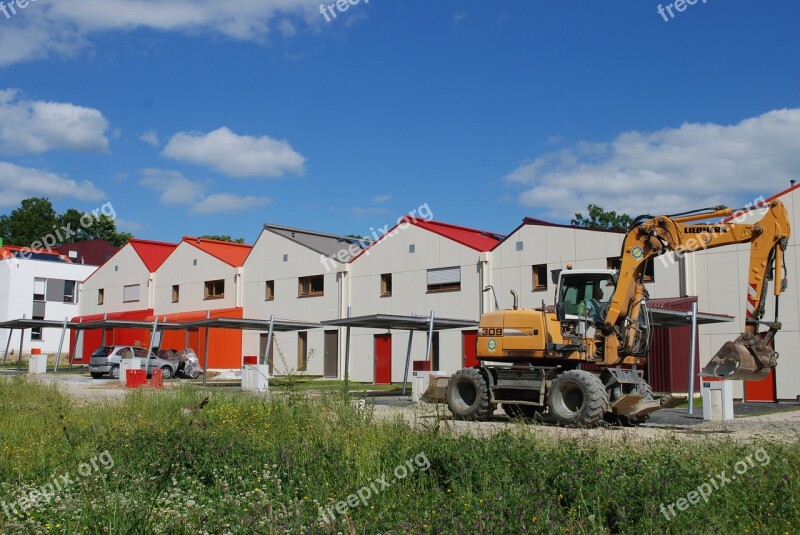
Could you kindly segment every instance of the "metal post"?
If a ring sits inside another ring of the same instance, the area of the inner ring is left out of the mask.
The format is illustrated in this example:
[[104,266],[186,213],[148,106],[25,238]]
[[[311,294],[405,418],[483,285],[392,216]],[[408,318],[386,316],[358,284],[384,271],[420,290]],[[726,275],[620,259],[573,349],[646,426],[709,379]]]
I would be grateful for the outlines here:
[[260,358],[259,365],[268,364],[269,355],[272,345],[272,341],[274,334],[274,325],[275,317],[273,313],[270,316],[267,341],[265,346],[265,350],[262,358]]
[[691,339],[690,344],[690,361],[689,382],[688,389],[689,393],[688,404],[688,413],[690,416],[693,412],[694,381],[695,369],[696,337],[697,337],[697,301],[695,300],[692,304]]
[[3,365],[5,366],[8,353],[14,329],[12,328],[13,329],[9,329],[7,344],[3,358]]
[[[350,342],[350,338],[351,328],[349,324],[346,329],[346,343],[345,360],[344,379],[344,383],[345,393],[349,393],[349,374]],[[351,318],[351,308],[349,305],[347,308],[347,315],[348,319]]]
[[57,355],[55,362],[54,373],[57,373],[58,367],[60,360],[61,355],[68,324],[68,319],[69,318],[65,317],[59,344],[58,348]]
[[409,336],[406,362],[404,372],[403,386],[402,391],[402,395],[406,395],[407,388],[406,388],[409,371],[410,361],[411,360],[412,344],[414,331],[413,329],[409,331]]
[[21,372],[21,357],[23,349],[24,337],[25,329],[23,328],[20,333],[20,345],[18,357],[18,364],[17,369],[18,373]]
[[[107,329],[104,327],[102,330],[102,337],[101,346],[106,346],[107,344]],[[104,325],[107,320],[108,314],[106,311],[103,316],[103,319]]]
[[427,346],[426,355],[426,361],[430,361],[431,352],[432,348],[433,332],[434,328],[434,311],[431,311],[429,319],[429,326]]
[[147,354],[146,363],[146,369],[145,367],[146,377],[149,373],[149,364],[151,359],[151,355],[156,334],[158,326],[158,316],[155,316],[154,319],[152,331]]
[[[72,366],[75,355],[80,342],[82,341],[82,337],[84,330],[80,329],[77,332],[75,344],[72,351],[72,354],[69,359],[69,364],[68,371],[72,371]],[[83,318],[79,319],[79,323],[83,323]]]
[[[206,326],[205,333],[204,358],[203,367],[203,385],[205,388],[207,380],[208,358],[209,333],[209,328]],[[210,309],[207,313],[207,320],[210,319]]]

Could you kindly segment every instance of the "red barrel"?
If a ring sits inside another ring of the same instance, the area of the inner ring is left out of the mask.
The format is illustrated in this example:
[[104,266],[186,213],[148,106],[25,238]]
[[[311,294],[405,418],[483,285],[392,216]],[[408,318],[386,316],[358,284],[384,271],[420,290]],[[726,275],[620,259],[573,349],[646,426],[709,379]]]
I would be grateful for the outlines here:
[[150,386],[157,387],[163,387],[163,371],[160,369],[153,369],[151,375]]

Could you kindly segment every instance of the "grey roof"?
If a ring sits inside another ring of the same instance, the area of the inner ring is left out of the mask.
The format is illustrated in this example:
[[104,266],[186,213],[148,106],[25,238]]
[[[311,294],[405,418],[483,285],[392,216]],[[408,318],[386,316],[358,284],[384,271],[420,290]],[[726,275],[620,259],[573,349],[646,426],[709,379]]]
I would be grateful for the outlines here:
[[[359,252],[369,246],[356,238],[323,233],[288,227],[267,224],[263,228],[284,237],[316,252],[329,257],[334,257],[342,250],[348,250],[353,243],[359,247]],[[347,254],[352,258],[355,256]]]

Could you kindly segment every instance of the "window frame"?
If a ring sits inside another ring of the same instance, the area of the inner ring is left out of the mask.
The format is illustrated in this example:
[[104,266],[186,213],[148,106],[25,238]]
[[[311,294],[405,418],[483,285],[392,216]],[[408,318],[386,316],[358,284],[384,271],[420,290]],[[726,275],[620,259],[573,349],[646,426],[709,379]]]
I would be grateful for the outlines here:
[[385,273],[380,276],[381,287],[380,285],[380,297],[392,297],[392,288],[393,280],[392,273]]
[[[324,296],[324,275],[314,275],[312,276],[298,277],[298,298],[317,297]],[[322,284],[320,289],[316,291],[313,290],[314,285],[314,281],[321,281]]]
[[[205,281],[204,286],[204,300],[215,300],[224,299],[225,295],[225,279],[214,279],[216,280]],[[216,290],[218,285],[221,285],[221,292],[217,293]]]
[[532,265],[532,291],[536,292],[539,291],[544,291],[548,290],[547,263]]

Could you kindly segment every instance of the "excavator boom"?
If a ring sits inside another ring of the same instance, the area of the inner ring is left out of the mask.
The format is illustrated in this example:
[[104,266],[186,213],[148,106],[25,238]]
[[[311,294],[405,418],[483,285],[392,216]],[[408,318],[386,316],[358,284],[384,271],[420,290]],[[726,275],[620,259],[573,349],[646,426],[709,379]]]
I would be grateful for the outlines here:
[[[745,327],[741,335],[733,341],[726,342],[703,370],[703,375],[731,379],[757,380],[765,377],[776,364],[778,355],[769,345],[782,324],[776,320],[771,322],[763,321],[768,281],[774,281],[774,294],[777,298],[786,286],[783,268],[783,257],[790,233],[789,217],[786,209],[780,201],[775,200],[755,209],[763,211],[763,217],[755,223],[741,223],[729,220],[734,210],[724,207],[680,217],[665,216],[638,218],[623,244],[620,273],[616,290],[612,298],[605,324],[598,336],[604,365],[612,365],[621,362],[628,353],[634,338],[644,290],[642,275],[646,262],[671,250],[678,256],[690,252],[736,244],[750,243],[750,252]],[[728,218],[719,223],[709,224],[692,222]],[[766,331],[758,331],[765,326]]]

